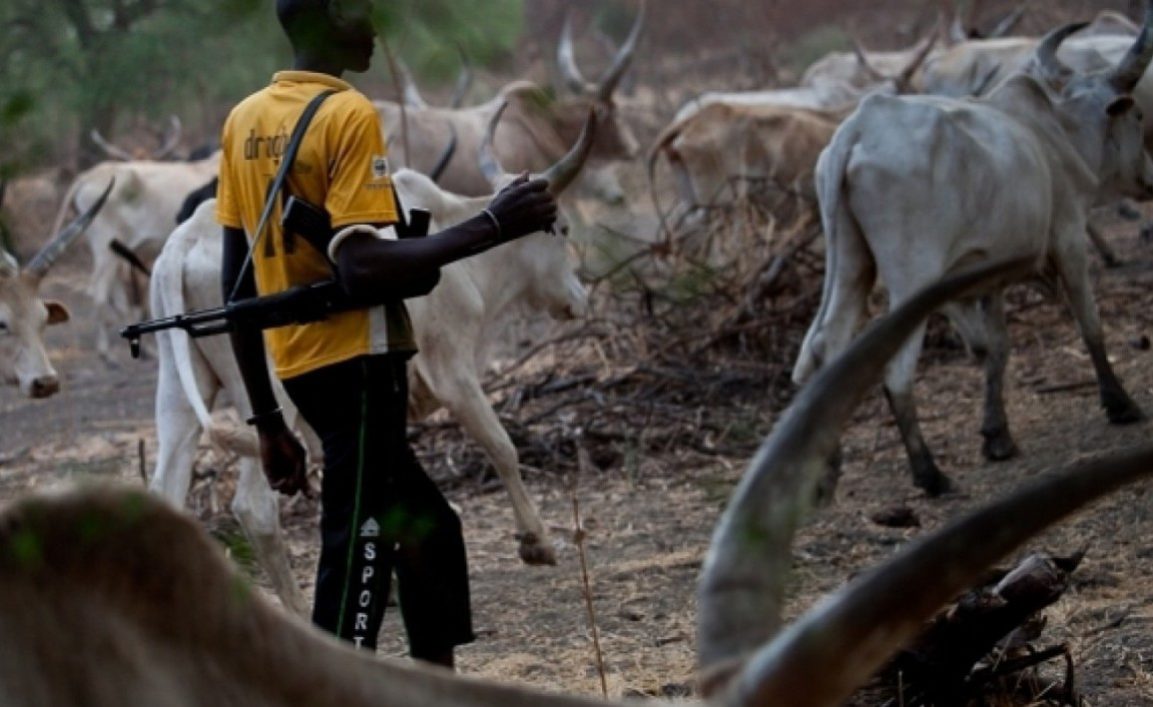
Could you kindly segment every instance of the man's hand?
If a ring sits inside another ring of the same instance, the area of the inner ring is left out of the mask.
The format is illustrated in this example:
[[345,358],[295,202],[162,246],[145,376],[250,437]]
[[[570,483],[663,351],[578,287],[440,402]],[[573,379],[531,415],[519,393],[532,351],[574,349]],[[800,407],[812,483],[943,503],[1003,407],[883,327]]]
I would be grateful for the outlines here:
[[272,489],[290,497],[300,492],[310,497],[312,491],[307,478],[306,454],[303,447],[281,418],[278,422],[272,422],[258,426],[262,467],[266,477]]
[[499,232],[496,237],[499,242],[510,241],[540,231],[550,230],[557,217],[557,203],[548,190],[548,181],[541,178],[529,179],[525,172],[496,194],[486,209],[499,225]]

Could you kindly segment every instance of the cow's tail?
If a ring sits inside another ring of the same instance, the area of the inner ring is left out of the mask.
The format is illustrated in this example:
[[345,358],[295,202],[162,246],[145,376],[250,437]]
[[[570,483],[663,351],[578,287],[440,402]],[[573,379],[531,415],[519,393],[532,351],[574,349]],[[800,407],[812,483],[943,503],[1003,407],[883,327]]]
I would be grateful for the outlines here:
[[[193,343],[191,337],[180,328],[158,332],[158,337],[166,337],[181,387],[199,422],[213,444],[224,450],[244,455],[257,456],[258,443],[254,434],[246,428],[239,428],[213,417],[200,393],[193,360]],[[196,243],[196,219],[194,218],[177,228],[166,244],[154,267],[151,284],[156,302],[161,307],[156,316],[169,316],[186,311],[183,277],[184,263],[189,253]]]
[[666,243],[671,243],[672,235],[667,219],[667,215],[660,203],[656,182],[656,167],[660,156],[668,150],[671,143],[681,135],[687,120],[685,119],[674,123],[666,127],[656,139],[649,153],[647,165],[647,173],[650,196],[659,221],[659,235],[664,238]]
[[821,301],[817,312],[806,334],[792,373],[793,382],[802,384],[825,362],[836,356],[840,351],[826,350],[829,342],[825,327],[829,322],[831,301],[837,284],[839,258],[845,257],[842,248],[861,238],[860,229],[845,199],[846,175],[849,160],[858,136],[852,119],[843,124],[834,134],[833,138],[819,156],[815,172],[816,190],[825,237],[826,262]]

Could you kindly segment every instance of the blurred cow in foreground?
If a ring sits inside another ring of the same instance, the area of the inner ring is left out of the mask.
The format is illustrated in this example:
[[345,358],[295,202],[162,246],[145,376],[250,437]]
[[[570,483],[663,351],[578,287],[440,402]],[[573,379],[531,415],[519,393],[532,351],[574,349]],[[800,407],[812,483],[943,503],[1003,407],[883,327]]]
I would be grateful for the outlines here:
[[[826,276],[820,308],[805,338],[792,375],[798,384],[845,348],[866,315],[868,297],[878,273],[887,288],[891,307],[900,304],[927,283],[974,262],[1007,257],[1032,257],[1036,275],[1051,278],[1065,294],[1097,374],[1101,401],[1111,422],[1126,423],[1142,419],[1142,412],[1124,389],[1106,355],[1103,332],[1088,276],[1084,238],[1089,208],[1123,197],[1153,198],[1153,166],[1143,146],[1143,114],[1131,94],[1153,58],[1153,0],[1148,0],[1146,25],[1117,68],[1087,74],[1075,72],[1058,59],[1058,46],[1080,26],[1075,24],[1050,33],[1037,48],[1031,75],[1015,75],[981,101],[929,97],[871,97],[840,127],[817,165],[817,185],[827,243]],[[1002,460],[1017,454],[1003,405],[1003,379],[1009,348],[1002,296],[997,292],[948,306],[945,311],[975,354],[985,359],[986,397],[982,431],[985,457]],[[925,329],[918,328],[888,369],[884,386],[907,451],[915,484],[933,495],[949,487],[921,434],[911,387]]]
[[[458,676],[441,669],[372,657],[274,609],[234,574],[218,546],[186,515],[136,490],[93,489],[25,497],[0,514],[0,692],[6,707],[84,704],[90,707],[217,705],[342,705],[348,707],[589,707],[627,704],[564,695]],[[985,575],[988,567],[1036,533],[1080,507],[1153,471],[1153,448],[1145,447],[1058,473],[1041,475],[1032,485],[978,509],[942,529],[912,542],[883,564],[864,573],[782,631],[784,594],[795,530],[807,507],[822,464],[862,396],[876,383],[884,363],[921,319],[949,298],[1008,273],[1003,265],[938,284],[895,310],[800,393],[750,465],[718,525],[702,569],[698,599],[698,669],[704,702],[680,702],[692,705],[831,707],[841,705],[944,605]]]
[[14,256],[0,246],[0,380],[17,384],[24,395],[34,398],[43,398],[55,394],[60,388],[59,378],[48,357],[42,338],[45,326],[67,322],[70,316],[66,307],[60,302],[42,299],[37,291],[48,270],[61,254],[89,225],[103,207],[115,183],[110,182],[86,211],[60,231],[21,269]]
[[[512,499],[521,559],[530,564],[555,564],[555,550],[520,475],[517,451],[482,389],[481,379],[493,341],[509,311],[520,303],[563,320],[584,315],[588,295],[574,273],[565,240],[542,232],[443,268],[441,281],[428,296],[407,301],[419,350],[410,367],[410,415],[419,420],[443,406],[449,410],[469,434],[483,445]],[[303,611],[303,598],[291,576],[279,529],[276,498],[258,468],[255,437],[239,437],[211,419],[209,411],[222,389],[244,417],[249,415],[247,395],[227,337],[190,338],[181,331],[160,333],[156,415],[159,452],[151,488],[181,507],[190,487],[193,463],[201,430],[206,428],[217,443],[243,454],[240,480],[232,508],[271,575],[279,596],[296,611]],[[156,263],[150,292],[153,315],[160,317],[220,306],[221,237],[213,215],[214,201],[202,203],[191,219],[174,232]],[[460,197],[438,187],[431,179],[411,170],[400,170],[393,179],[404,208],[426,208],[432,215],[432,232],[470,218],[486,206],[491,196]],[[545,173],[554,194],[562,192],[575,178],[590,149],[596,124],[591,114],[585,131],[570,153]],[[292,420],[296,415],[285,395],[280,397]],[[512,176],[500,175],[492,188],[503,186]]]

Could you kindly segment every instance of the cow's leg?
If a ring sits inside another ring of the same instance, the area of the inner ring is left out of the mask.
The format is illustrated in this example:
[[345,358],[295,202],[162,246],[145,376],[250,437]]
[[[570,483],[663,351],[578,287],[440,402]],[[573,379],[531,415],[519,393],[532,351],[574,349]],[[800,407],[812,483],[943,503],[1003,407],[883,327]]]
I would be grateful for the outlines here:
[[477,378],[452,370],[430,372],[430,385],[436,398],[455,416],[467,433],[479,442],[484,448],[511,497],[519,542],[519,555],[524,562],[531,565],[556,564],[555,551],[533,502],[529,496],[519,470],[519,459],[516,449],[485,396]]
[[921,350],[925,327],[923,322],[910,336],[908,340],[887,367],[884,387],[887,399],[895,417],[909,460],[914,484],[931,496],[937,496],[948,491],[951,486],[950,481],[939,469],[931,452],[925,442],[920,428],[912,389],[917,360]]
[[1003,298],[999,292],[985,297],[980,301],[985,317],[985,349],[984,362],[986,378],[984,416],[980,434],[984,437],[983,454],[988,460],[1003,460],[1015,456],[1018,451],[1010,432],[1004,404],[1004,377],[1008,356],[1008,337]]
[[280,525],[277,499],[260,469],[257,460],[249,457],[242,457],[239,464],[240,476],[231,508],[266,571],[278,596],[287,609],[299,616],[304,617],[308,615],[309,605],[292,573]]
[[1110,421],[1115,424],[1133,423],[1145,419],[1142,411],[1124,389],[1107,356],[1104,343],[1104,335],[1094,297],[1090,287],[1083,245],[1072,238],[1064,240],[1064,246],[1053,260],[1066,294],[1080,333],[1086,345],[1097,376],[1101,402]]
[[983,452],[988,460],[1001,460],[1015,456],[1017,450],[1009,430],[1003,399],[1003,378],[1008,355],[1008,341],[1004,315],[1003,301],[999,294],[984,297],[978,300],[971,299],[947,304],[942,309],[959,332],[973,355],[984,365],[986,380],[984,415],[981,431],[984,438]]
[[1110,247],[1099,229],[1091,223],[1086,223],[1086,231],[1091,243],[1101,258],[1104,264],[1108,268],[1114,268],[1120,266],[1121,262]]

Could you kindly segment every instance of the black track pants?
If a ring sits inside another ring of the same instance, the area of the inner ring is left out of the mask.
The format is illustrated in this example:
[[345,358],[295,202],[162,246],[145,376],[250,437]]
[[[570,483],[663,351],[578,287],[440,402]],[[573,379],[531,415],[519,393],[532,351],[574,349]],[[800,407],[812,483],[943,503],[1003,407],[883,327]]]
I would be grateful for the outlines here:
[[391,573],[396,572],[400,605],[413,658],[435,658],[456,645],[473,641],[466,555],[459,518],[416,460],[406,437],[407,387],[405,358],[394,355],[366,357],[330,366],[284,381],[287,392],[322,441],[326,468],[322,486],[321,547],[312,620],[316,625],[360,647],[375,648],[389,592]]

